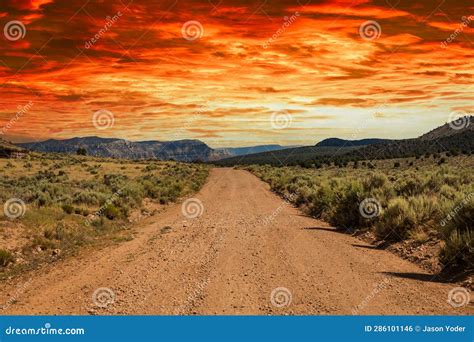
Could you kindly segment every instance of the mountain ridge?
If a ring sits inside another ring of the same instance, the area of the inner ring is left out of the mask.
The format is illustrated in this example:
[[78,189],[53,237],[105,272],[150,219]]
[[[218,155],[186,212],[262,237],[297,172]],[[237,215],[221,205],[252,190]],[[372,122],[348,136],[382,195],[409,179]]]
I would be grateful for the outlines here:
[[385,143],[393,141],[393,140],[377,138],[369,138],[357,140],[350,140],[338,138],[333,137],[335,138],[328,138],[321,141],[316,144],[315,146],[320,147],[332,147],[355,146],[363,146],[381,143]]
[[117,138],[103,138],[95,136],[77,137],[62,140],[56,139],[50,139],[40,142],[20,143],[16,146],[39,152],[54,153],[76,153],[78,149],[82,148],[86,150],[87,154],[92,156],[131,159],[148,159],[171,160],[189,162],[216,160],[226,155],[222,152],[216,151],[203,142],[198,140],[188,139],[166,142],[156,140],[142,141],[133,141]]
[[293,165],[299,165],[307,167],[324,163],[346,163],[351,161],[411,157],[429,153],[451,152],[460,153],[471,153],[474,149],[474,140],[473,117],[471,116],[468,121],[464,118],[460,121],[454,121],[438,127],[416,138],[393,140],[371,138],[353,141],[336,138],[326,139],[313,146],[282,150],[275,153],[262,153],[226,158],[216,161],[215,164],[223,166],[258,164],[268,164],[276,166]]

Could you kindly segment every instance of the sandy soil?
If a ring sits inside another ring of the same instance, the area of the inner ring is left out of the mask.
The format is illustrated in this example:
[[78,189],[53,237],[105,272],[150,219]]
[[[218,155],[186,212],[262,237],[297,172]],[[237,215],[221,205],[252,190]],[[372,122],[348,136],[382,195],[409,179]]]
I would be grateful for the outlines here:
[[160,214],[139,221],[133,240],[54,263],[24,277],[0,285],[0,305],[5,305],[2,314],[474,314],[473,304],[454,309],[448,302],[448,292],[458,285],[434,282],[432,276],[413,264],[389,252],[375,249],[351,236],[339,233],[325,223],[308,217],[268,190],[268,186],[248,172],[230,169],[213,169],[207,183],[195,197],[202,202],[203,214],[193,219],[184,217],[181,204],[173,205]]

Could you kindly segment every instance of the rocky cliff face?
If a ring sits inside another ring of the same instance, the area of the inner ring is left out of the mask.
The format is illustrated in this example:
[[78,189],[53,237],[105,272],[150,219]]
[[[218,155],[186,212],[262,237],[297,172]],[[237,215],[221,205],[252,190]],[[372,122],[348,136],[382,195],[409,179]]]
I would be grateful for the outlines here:
[[52,139],[35,143],[22,143],[17,145],[30,150],[42,152],[76,153],[79,148],[85,148],[88,155],[102,157],[106,157],[132,159],[146,159],[153,158],[163,160],[170,160],[190,162],[197,161],[211,161],[226,157],[225,151],[218,151],[211,148],[204,143],[198,140],[183,140],[167,142],[155,141],[147,141],[135,142],[122,139],[93,137],[85,137],[83,138],[75,138],[63,140],[56,140]]

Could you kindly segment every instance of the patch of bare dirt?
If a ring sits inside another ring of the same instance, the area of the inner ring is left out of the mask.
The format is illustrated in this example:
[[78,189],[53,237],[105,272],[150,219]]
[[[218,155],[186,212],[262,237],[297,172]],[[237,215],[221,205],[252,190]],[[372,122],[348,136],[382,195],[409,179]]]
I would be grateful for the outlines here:
[[0,221],[0,249],[3,249],[11,251],[19,250],[20,249],[27,244],[29,240],[27,236],[25,236],[24,230],[19,223],[8,221]]

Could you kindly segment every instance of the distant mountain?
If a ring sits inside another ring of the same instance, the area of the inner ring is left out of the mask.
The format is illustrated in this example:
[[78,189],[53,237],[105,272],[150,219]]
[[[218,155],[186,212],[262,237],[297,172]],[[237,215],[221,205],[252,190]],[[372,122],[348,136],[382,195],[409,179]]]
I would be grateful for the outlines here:
[[391,142],[391,140],[374,138],[358,140],[347,140],[336,138],[329,138],[323,140],[315,145],[315,146],[320,147],[337,147],[360,146],[364,146]]
[[293,165],[302,164],[321,157],[326,156],[336,157],[344,154],[358,148],[359,147],[330,147],[308,146],[303,147],[291,148],[270,152],[265,152],[221,159],[214,162],[214,164],[224,166],[260,164],[268,164],[276,166]]
[[232,157],[216,161],[215,163],[219,165],[250,164],[292,165],[300,164],[304,164],[324,156],[335,157],[339,156],[357,149],[371,144],[384,143],[390,142],[392,140],[380,139],[346,140],[335,138],[330,138],[322,141],[314,146],[298,147],[281,149],[269,152],[265,152]]
[[466,116],[450,123],[447,123],[421,136],[419,139],[424,140],[434,140],[440,138],[454,135],[459,134],[466,131],[474,131],[474,116]]
[[256,153],[276,151],[291,148],[298,147],[296,146],[284,146],[273,144],[275,145],[260,145],[247,147],[227,148],[219,148],[215,150],[219,151],[223,151],[226,155],[231,156],[238,156],[252,154]]
[[465,130],[458,133],[445,135],[438,138],[428,139],[422,139],[422,138],[398,140],[395,142],[387,144],[380,144],[370,145],[357,150],[357,153],[352,152],[344,156],[348,159],[364,159],[369,160],[399,158],[419,156],[425,154],[429,154],[445,152],[470,153],[474,150],[474,130]]
[[474,150],[474,129],[473,116],[467,122],[466,119],[441,126],[418,138],[397,140],[375,139],[366,139],[353,141],[334,138],[324,140],[314,146],[285,149],[279,151],[253,154],[237,157],[225,158],[214,163],[223,166],[258,164],[268,164],[276,166],[293,165],[299,165],[307,167],[317,166],[326,163],[345,163],[351,161],[412,157],[421,155],[445,152],[470,153]]
[[166,142],[154,141],[141,141],[137,142],[113,138],[103,138],[92,136],[92,137],[70,138],[72,139],[58,140],[52,139],[40,142],[24,143],[16,144],[19,146],[31,150],[41,152],[76,153],[79,148],[84,148],[88,155],[100,157],[122,158],[129,159],[153,159],[183,161],[211,161],[219,159],[226,156],[225,152],[214,150],[204,143],[198,140],[182,140]]

